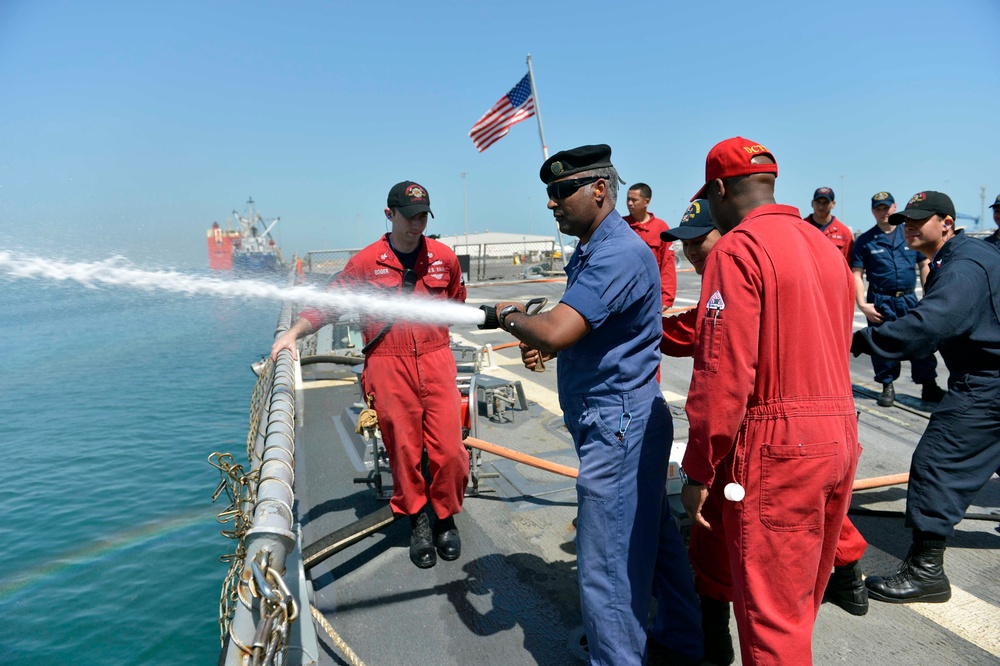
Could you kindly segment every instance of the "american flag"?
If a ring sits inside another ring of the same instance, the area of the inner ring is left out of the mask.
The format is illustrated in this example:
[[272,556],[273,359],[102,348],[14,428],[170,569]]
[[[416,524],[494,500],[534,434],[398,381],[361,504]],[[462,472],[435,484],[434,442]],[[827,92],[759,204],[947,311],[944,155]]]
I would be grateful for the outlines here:
[[512,126],[535,115],[535,103],[531,91],[531,86],[528,73],[518,83],[483,115],[470,130],[469,134],[479,152],[483,151],[495,142],[507,134]]

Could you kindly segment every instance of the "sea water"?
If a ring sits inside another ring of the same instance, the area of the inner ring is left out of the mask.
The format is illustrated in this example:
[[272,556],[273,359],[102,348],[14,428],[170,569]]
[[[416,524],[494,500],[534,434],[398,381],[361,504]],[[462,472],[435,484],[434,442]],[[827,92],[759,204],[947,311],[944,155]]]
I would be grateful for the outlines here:
[[206,462],[213,451],[232,452],[238,461],[244,461],[249,405],[255,379],[249,365],[269,351],[280,307],[273,300],[137,290],[122,286],[87,287],[73,281],[16,278],[0,273],[0,459],[3,471],[0,500],[0,664],[142,664],[210,664],[219,658],[219,592],[228,567],[217,558],[233,550],[234,542],[222,536],[214,515],[225,508],[210,502],[220,474]]

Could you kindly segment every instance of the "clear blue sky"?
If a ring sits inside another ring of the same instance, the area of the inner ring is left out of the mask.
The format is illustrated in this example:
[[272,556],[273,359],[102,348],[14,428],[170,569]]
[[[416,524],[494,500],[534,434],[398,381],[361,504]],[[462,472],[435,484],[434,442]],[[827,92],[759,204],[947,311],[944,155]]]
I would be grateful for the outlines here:
[[919,189],[947,190],[961,213],[980,215],[980,186],[987,186],[987,206],[1000,191],[1000,4],[994,0],[795,2],[652,2],[644,4],[579,2],[237,2],[218,0],[147,2],[0,0],[0,246],[37,254],[92,260],[118,254],[153,267],[205,266],[205,230],[254,197],[263,216],[283,218],[274,231],[285,254],[367,244],[385,229],[381,212],[389,186],[408,177],[428,187],[435,213],[428,233],[457,234],[464,230],[462,172],[467,172],[469,229],[551,234],[554,228],[537,174],[542,158],[536,122],[531,118],[480,155],[466,134],[478,117],[523,76],[531,52],[549,149],[553,152],[586,143],[610,143],[614,162],[627,182],[646,181],[654,190],[651,210],[674,225],[703,180],[705,155],[715,142],[739,134],[765,144],[778,158],[777,199],[808,212],[813,189],[830,185],[838,195],[837,215],[857,230],[870,227],[869,197],[884,188],[903,201]]

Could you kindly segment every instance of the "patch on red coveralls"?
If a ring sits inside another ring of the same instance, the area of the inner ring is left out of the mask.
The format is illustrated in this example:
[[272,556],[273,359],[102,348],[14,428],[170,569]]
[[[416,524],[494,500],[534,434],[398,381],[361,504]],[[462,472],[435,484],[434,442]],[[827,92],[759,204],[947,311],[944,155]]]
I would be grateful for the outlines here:
[[709,299],[706,306],[707,314],[711,313],[713,311],[718,311],[720,312],[725,309],[725,304],[720,291],[716,290]]

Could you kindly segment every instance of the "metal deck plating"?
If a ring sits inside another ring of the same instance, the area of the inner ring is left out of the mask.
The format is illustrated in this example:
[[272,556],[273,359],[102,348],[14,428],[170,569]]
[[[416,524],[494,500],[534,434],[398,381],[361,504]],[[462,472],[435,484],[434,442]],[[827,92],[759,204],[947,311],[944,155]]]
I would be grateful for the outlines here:
[[[480,494],[468,498],[456,519],[464,541],[462,557],[422,571],[408,559],[409,525],[388,520],[329,557],[309,567],[299,598],[319,609],[342,640],[365,664],[542,664],[551,666],[583,663],[572,521],[576,514],[574,480],[485,453],[480,456]],[[813,643],[815,664],[877,663],[1000,664],[1000,538],[997,521],[967,519],[1000,515],[1000,479],[991,479],[949,541],[945,564],[955,595],[949,604],[889,605],[872,601],[868,616],[856,617],[825,603],[816,624]],[[387,502],[377,497],[372,483],[355,483],[370,472],[369,449],[353,431],[361,400],[354,373],[348,365],[316,364],[304,366],[295,390],[295,521],[307,559],[316,556],[316,543],[367,516],[386,515]],[[478,438],[574,468],[578,463],[559,411],[555,385],[557,361],[543,374],[523,369],[515,347],[493,352],[494,365],[481,371],[494,378],[520,381],[528,401],[527,410],[515,403],[499,418],[478,401]],[[896,382],[897,406],[880,409],[868,358],[851,359],[863,451],[858,479],[907,472],[913,448],[927,422],[929,406],[917,399],[919,387],[904,379]],[[862,562],[865,573],[885,573],[897,565],[909,546],[909,531],[903,528],[904,485],[855,492],[851,516],[870,545]],[[288,663],[351,664],[322,629],[292,629]],[[554,305],[565,287],[563,283],[541,281],[502,285],[473,285],[469,290],[470,305],[545,296]],[[675,416],[675,442],[686,442],[687,430],[683,407],[691,371],[691,359],[663,358],[661,386]],[[496,346],[512,340],[504,331],[453,330],[453,338],[463,344]],[[678,274],[678,306],[697,304],[699,280],[691,271]],[[296,580],[297,551],[289,557],[287,579]],[[320,335],[316,354],[329,353],[333,341]],[[300,611],[299,623],[310,623],[308,608]],[[383,479],[386,490],[392,482],[386,472]]]

